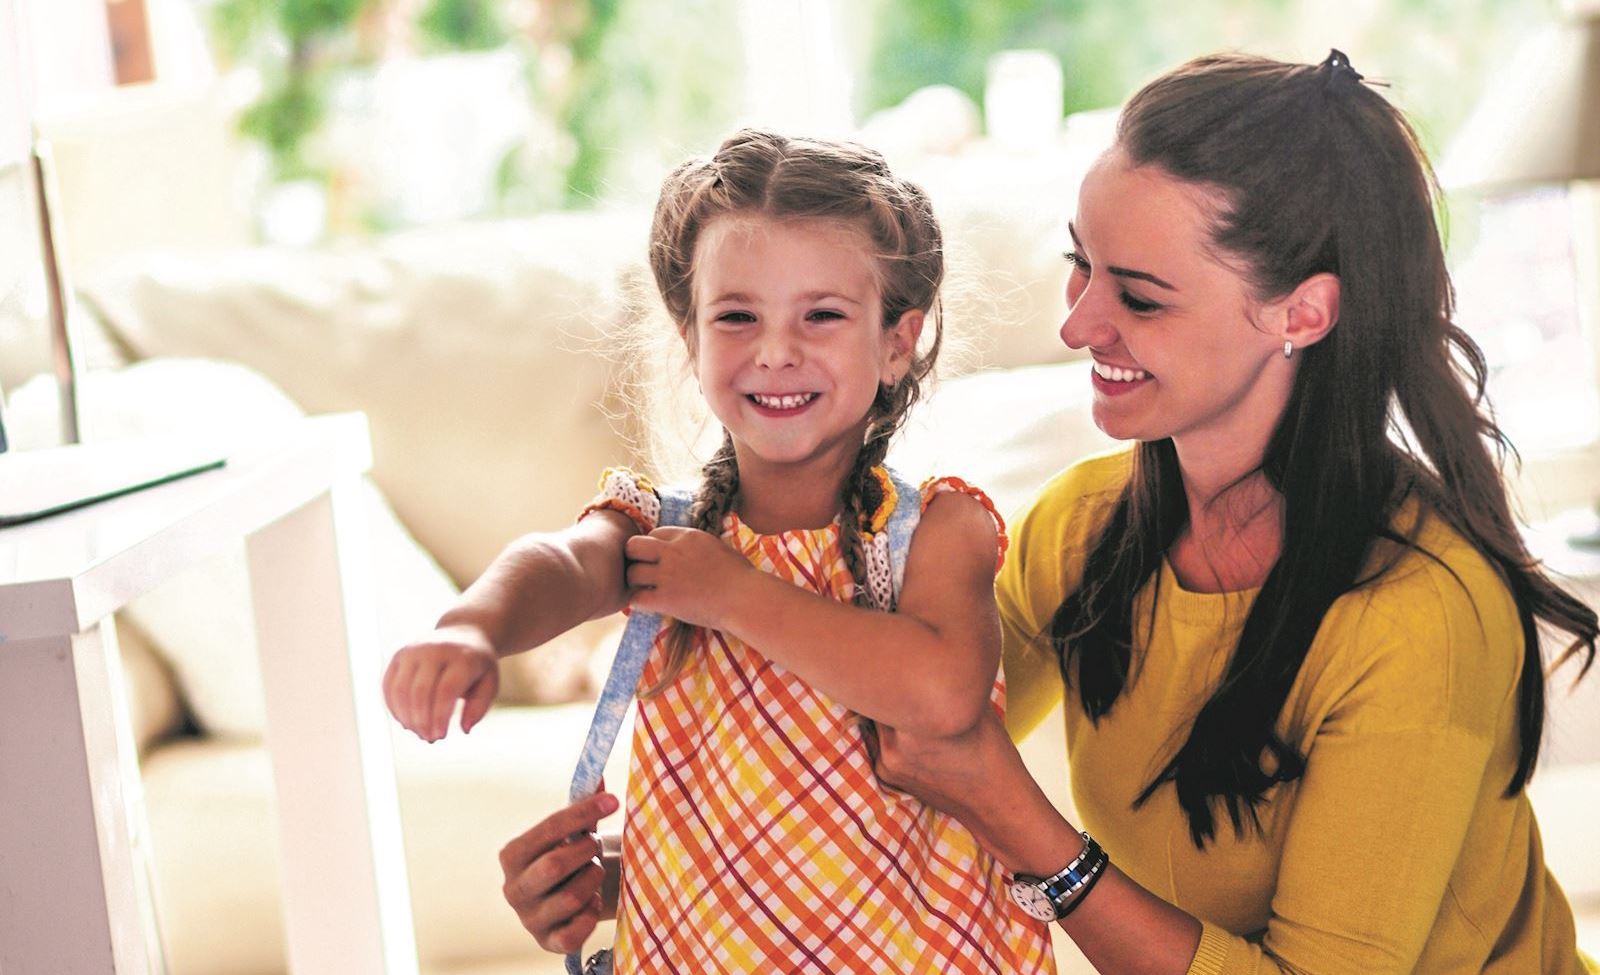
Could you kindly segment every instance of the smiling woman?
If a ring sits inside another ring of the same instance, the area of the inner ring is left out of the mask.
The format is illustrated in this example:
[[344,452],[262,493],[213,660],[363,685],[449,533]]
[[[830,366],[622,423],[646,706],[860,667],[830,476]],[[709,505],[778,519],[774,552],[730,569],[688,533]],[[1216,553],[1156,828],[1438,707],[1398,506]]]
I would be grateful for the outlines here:
[[[1160,168],[1136,163],[1123,148],[1110,151],[1090,170],[1080,194],[1078,215],[1069,225],[1076,249],[1068,257],[1074,269],[1065,292],[1069,311],[1060,336],[1071,349],[1088,349],[1095,362],[1095,421],[1108,435],[1126,440],[1157,441],[1169,438],[1188,445],[1190,482],[1200,491],[1218,494],[1238,468],[1237,445],[1263,443],[1287,400],[1296,370],[1291,351],[1318,343],[1338,317],[1338,278],[1326,273],[1310,276],[1289,293],[1269,302],[1256,299],[1251,282],[1218,256],[1210,244],[1212,227],[1228,201],[1222,191],[1173,179]],[[1202,473],[1200,458],[1213,458],[1219,474]]]
[[1315,67],[1226,54],[1195,60],[1156,79],[1123,107],[1115,143],[1090,170],[1079,195],[1062,340],[1093,355],[1094,420],[1134,449],[1077,463],[1046,485],[1017,522],[1017,552],[998,582],[1013,735],[1022,736],[1062,702],[1070,772],[1083,832],[1050,806],[996,719],[950,739],[885,730],[879,770],[886,780],[961,818],[1016,874],[1012,892],[1026,911],[1044,902],[1099,972],[1582,973],[1571,908],[1546,867],[1526,788],[1539,750],[1545,709],[1541,633],[1567,635],[1556,656],[1594,660],[1596,613],[1550,579],[1522,544],[1492,450],[1506,442],[1482,406],[1483,354],[1455,324],[1428,166],[1407,123],[1336,50]]

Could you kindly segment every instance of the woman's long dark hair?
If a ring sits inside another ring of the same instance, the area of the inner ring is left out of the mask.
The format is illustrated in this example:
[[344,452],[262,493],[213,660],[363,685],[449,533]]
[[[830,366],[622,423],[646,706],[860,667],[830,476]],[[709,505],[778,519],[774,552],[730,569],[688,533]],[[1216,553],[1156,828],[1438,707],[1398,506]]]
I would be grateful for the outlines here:
[[[1282,548],[1247,616],[1221,685],[1198,712],[1186,741],[1136,800],[1141,804],[1170,780],[1198,847],[1215,836],[1214,805],[1224,807],[1237,835],[1260,824],[1256,813],[1270,787],[1302,775],[1306,757],[1276,732],[1276,722],[1318,628],[1334,600],[1382,575],[1416,539],[1422,523],[1396,524],[1404,501],[1441,518],[1486,557],[1506,581],[1520,616],[1524,647],[1518,693],[1520,756],[1505,794],[1521,791],[1535,765],[1544,721],[1544,681],[1538,620],[1575,637],[1562,658],[1585,651],[1585,673],[1595,656],[1596,613],[1551,582],[1527,551],[1512,515],[1499,464],[1511,447],[1483,405],[1486,369],[1482,351],[1452,320],[1454,299],[1433,209],[1438,193],[1433,174],[1406,120],[1336,53],[1318,67],[1222,54],[1193,61],[1148,84],[1127,104],[1118,123],[1118,144],[1132,161],[1219,192],[1225,202],[1211,232],[1214,247],[1245,265],[1257,298],[1281,298],[1313,274],[1332,273],[1341,281],[1338,325],[1320,342],[1303,350],[1290,399],[1266,447],[1260,473],[1283,498]],[[1164,439],[1137,446],[1132,475],[1086,555],[1082,580],[1055,612],[1049,631],[1065,678],[1095,721],[1110,711],[1126,687],[1132,658],[1134,602],[1188,522],[1188,512],[1174,444]],[[1393,556],[1374,567],[1375,542],[1396,541]]]

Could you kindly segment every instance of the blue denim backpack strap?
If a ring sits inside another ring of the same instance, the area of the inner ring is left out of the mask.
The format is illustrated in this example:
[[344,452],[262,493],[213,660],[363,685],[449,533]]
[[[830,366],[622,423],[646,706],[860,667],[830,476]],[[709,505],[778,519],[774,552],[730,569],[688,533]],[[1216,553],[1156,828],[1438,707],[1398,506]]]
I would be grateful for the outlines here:
[[[602,775],[657,634],[663,621],[659,614],[635,610],[630,614],[613,663],[600,695],[569,790],[569,801],[575,802],[595,793],[599,788]],[[683,488],[663,488],[658,492],[661,504],[658,526],[688,526],[693,495]],[[611,971],[611,952],[603,948],[585,964],[579,954],[567,954],[565,961],[569,975],[608,975]]]
[[897,499],[896,507],[890,516],[885,530],[888,535],[893,594],[897,598],[903,587],[905,567],[912,537],[920,520],[922,507],[920,488],[907,481],[891,468],[886,468],[896,491]]

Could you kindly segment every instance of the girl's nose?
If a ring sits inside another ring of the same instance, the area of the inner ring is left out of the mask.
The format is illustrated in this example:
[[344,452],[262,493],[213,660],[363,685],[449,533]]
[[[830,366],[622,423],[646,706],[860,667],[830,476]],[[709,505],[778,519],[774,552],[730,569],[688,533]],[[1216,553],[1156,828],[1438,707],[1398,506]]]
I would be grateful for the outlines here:
[[782,324],[775,324],[763,329],[757,348],[755,364],[759,367],[769,369],[778,369],[799,365],[801,358],[801,350],[798,338],[790,327]]

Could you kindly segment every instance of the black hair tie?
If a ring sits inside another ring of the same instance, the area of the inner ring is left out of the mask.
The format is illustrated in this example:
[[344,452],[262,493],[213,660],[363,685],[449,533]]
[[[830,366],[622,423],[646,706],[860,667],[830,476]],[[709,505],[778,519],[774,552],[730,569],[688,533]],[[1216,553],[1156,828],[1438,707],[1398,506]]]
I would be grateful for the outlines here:
[[1347,55],[1337,49],[1330,49],[1330,54],[1319,67],[1326,71],[1325,84],[1330,87],[1335,84],[1339,83],[1341,79],[1347,78],[1354,83],[1362,81],[1364,76],[1354,69]]

